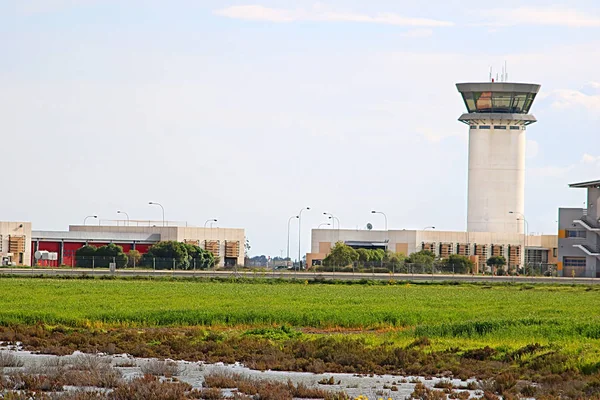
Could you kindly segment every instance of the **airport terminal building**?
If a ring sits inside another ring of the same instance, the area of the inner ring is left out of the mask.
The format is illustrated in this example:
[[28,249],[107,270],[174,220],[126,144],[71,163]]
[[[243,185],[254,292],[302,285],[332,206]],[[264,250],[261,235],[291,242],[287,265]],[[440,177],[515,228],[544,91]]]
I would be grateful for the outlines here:
[[386,231],[368,230],[328,229],[313,229],[311,240],[311,253],[307,254],[307,267],[319,265],[331,250],[336,242],[341,242],[356,249],[360,248],[373,249],[378,248],[407,255],[423,250],[432,251],[438,258],[445,258],[452,254],[457,254],[471,257],[477,266],[479,271],[485,271],[487,259],[493,256],[504,256],[508,266],[513,268],[522,267],[525,263],[534,265],[545,264],[557,264],[557,235],[527,235],[516,233],[471,232],[438,231],[434,230],[390,230]]
[[34,256],[37,251],[44,251],[54,254],[56,258],[44,261],[45,266],[76,266],[75,254],[78,249],[86,245],[98,247],[111,243],[121,246],[126,254],[133,249],[145,254],[151,246],[161,241],[177,241],[197,245],[219,257],[219,266],[244,265],[245,229],[190,227],[186,224],[166,221],[130,221],[126,223],[119,221],[119,225],[114,224],[98,225],[70,225],[68,231],[55,231],[33,230],[31,222],[0,222],[0,265],[30,266],[38,263]]

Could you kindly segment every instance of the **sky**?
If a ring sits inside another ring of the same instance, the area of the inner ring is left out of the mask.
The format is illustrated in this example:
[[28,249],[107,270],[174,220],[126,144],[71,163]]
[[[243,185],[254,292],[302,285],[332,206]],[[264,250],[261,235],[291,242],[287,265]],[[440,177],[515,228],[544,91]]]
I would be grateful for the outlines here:
[[[433,0],[422,2],[398,0],[345,1],[205,0],[0,0],[0,161],[4,194],[0,196],[0,220],[31,220],[35,230],[63,230],[96,213],[103,221],[123,218],[115,212],[122,209],[134,220],[161,220],[160,208],[148,205],[149,200],[163,204],[166,219],[201,226],[207,219],[218,218],[217,227],[245,228],[253,256],[286,254],[288,218],[304,207],[312,208],[302,214],[302,252],[309,251],[310,229],[328,221],[323,212],[333,213],[347,229],[384,228],[383,216],[370,214],[371,209],[386,212],[390,229],[419,229],[433,225],[439,230],[466,230],[468,128],[456,120],[465,110],[455,86],[457,82],[488,81],[491,66],[496,76],[506,61],[510,81],[542,84],[541,90],[531,111],[539,121],[527,129],[526,212],[530,232],[555,233],[558,207],[581,207],[586,196],[582,189],[568,189],[570,183],[600,178],[600,75],[600,5],[593,0],[484,2],[469,0]],[[298,224],[292,223],[290,254],[298,254]]]

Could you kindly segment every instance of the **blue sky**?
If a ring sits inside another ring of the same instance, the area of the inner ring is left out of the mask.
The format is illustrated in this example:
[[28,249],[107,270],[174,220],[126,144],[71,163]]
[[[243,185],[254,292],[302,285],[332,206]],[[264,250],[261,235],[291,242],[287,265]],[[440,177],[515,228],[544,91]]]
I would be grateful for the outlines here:
[[[0,220],[32,220],[35,229],[65,229],[93,213],[107,220],[117,218],[116,209],[127,211],[132,219],[160,219],[160,210],[147,205],[149,200],[163,203],[167,219],[202,225],[207,218],[218,218],[220,227],[245,227],[255,254],[278,255],[286,246],[287,218],[306,205],[313,209],[303,214],[303,241],[308,251],[309,229],[325,221],[323,211],[335,213],[344,228],[363,229],[368,221],[383,229],[382,217],[369,214],[375,208],[387,213],[391,229],[410,229],[433,225],[442,230],[466,229],[467,128],[456,120],[465,108],[453,84],[460,81],[487,81],[490,65],[498,73],[506,60],[511,81],[539,83],[543,88],[531,111],[540,121],[528,129],[526,214],[531,232],[555,232],[558,206],[580,206],[585,199],[583,191],[567,188],[567,183],[600,178],[600,140],[597,134],[600,117],[600,6],[591,1],[548,2],[404,1],[218,1],[0,0],[0,124],[4,183],[15,195],[0,197]],[[297,243],[297,232],[293,228],[292,243]]]

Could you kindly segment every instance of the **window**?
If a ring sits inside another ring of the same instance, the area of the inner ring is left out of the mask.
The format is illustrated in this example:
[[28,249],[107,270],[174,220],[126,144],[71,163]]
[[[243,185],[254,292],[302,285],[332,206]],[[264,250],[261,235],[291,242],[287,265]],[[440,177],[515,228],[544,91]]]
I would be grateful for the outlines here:
[[557,257],[557,248],[553,248],[553,257]]
[[490,126],[486,125],[483,125],[479,126],[479,129],[485,129],[489,130],[490,128]]
[[587,236],[587,232],[582,230],[566,230],[566,238],[586,238]]
[[493,127],[495,128],[493,129],[505,130],[507,129],[506,126],[501,125],[497,125]]
[[586,259],[583,257],[564,257],[563,261],[563,265],[566,267],[585,267],[586,265]]
[[472,125],[471,124],[470,129],[477,129],[477,126],[476,125]]
[[522,128],[519,126],[510,126],[510,129],[513,130],[519,130]]

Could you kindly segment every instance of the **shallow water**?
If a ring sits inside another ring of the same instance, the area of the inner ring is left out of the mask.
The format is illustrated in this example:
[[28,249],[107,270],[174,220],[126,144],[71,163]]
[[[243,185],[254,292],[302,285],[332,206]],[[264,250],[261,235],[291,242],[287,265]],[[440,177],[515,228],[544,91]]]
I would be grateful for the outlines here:
[[[260,371],[247,368],[240,364],[205,364],[201,362],[192,362],[171,360],[177,363],[178,369],[177,379],[191,385],[195,388],[202,388],[205,375],[215,372],[232,372],[254,379],[286,382],[290,380],[296,384],[300,383],[330,391],[342,391],[353,397],[361,395],[367,396],[370,400],[383,398],[384,399],[403,400],[409,397],[418,381],[431,388],[442,379],[434,378],[427,380],[423,377],[384,375],[361,375],[338,373],[329,373],[319,374],[299,372],[275,371]],[[74,363],[83,353],[77,352],[67,356],[60,356],[36,354],[24,350],[18,346],[0,346],[0,351],[9,351],[20,359],[25,364],[21,367],[4,368],[4,374],[27,369],[51,360],[60,360],[66,364]],[[136,358],[126,354],[116,355],[109,355],[99,354],[100,357],[122,372],[124,379],[131,379],[142,376],[142,367],[156,359]],[[322,385],[318,383],[322,379],[327,380],[333,377],[336,385]],[[469,382],[456,379],[450,381],[456,386],[465,386]],[[483,394],[479,391],[468,391],[472,397],[478,397]],[[383,388],[387,387],[396,386],[398,391]],[[230,395],[231,391],[225,390],[223,394]],[[78,389],[73,387],[66,387],[66,390]]]

